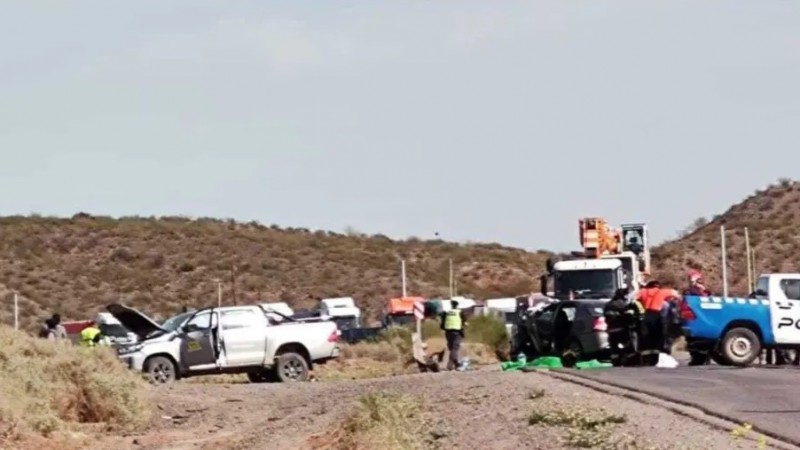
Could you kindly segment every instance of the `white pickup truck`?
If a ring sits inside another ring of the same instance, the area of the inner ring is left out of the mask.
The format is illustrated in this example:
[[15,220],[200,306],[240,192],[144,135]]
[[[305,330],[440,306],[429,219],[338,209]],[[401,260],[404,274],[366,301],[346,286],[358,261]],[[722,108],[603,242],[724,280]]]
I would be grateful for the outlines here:
[[277,322],[260,306],[235,306],[203,309],[180,314],[169,319],[160,325],[135,309],[119,304],[107,305],[107,310],[128,329],[138,336],[139,341],[133,344],[117,346],[118,356],[130,369],[144,373],[152,383],[161,384],[192,376],[225,373],[246,373],[251,382],[282,381],[306,381],[314,363],[323,363],[339,355],[338,341],[339,333],[335,323],[328,321],[293,321],[289,316]]

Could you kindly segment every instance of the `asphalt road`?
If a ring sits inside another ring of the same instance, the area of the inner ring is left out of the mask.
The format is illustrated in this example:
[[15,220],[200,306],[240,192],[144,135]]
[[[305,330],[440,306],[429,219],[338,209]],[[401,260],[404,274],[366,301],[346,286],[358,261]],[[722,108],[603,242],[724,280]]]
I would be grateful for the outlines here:
[[708,412],[738,423],[748,422],[764,433],[800,446],[800,369],[788,367],[758,367],[738,368],[713,366],[681,367],[675,369],[639,368],[617,368],[598,370],[571,370],[567,373],[618,387],[631,389],[699,408]]

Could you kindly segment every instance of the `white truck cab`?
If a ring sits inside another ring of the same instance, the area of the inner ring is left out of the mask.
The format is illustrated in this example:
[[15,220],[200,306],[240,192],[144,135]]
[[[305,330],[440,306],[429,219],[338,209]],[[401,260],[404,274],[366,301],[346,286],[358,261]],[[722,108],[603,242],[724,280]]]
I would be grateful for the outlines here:
[[287,316],[281,323],[272,320],[267,310],[259,305],[208,308],[176,315],[160,325],[135,309],[119,304],[107,305],[107,310],[128,329],[137,334],[139,342],[129,345],[120,345],[116,347],[120,359],[132,369],[143,373],[154,383],[169,383],[179,378],[220,373],[246,373],[252,382],[277,381],[306,381],[314,363],[322,363],[339,355],[337,343],[339,334],[335,324],[329,321],[310,321],[298,322]]
[[[618,258],[600,259],[582,259],[558,261],[552,265],[553,287],[554,297],[563,300],[571,298],[577,299],[581,298],[592,299],[610,299],[618,289],[628,284],[622,262]],[[546,292],[544,284],[542,291]]]
[[320,307],[319,311],[322,316],[326,316],[331,320],[335,322],[340,330],[347,329],[359,328],[361,323],[361,309],[355,306],[354,298],[348,297],[341,297],[337,298],[330,298],[322,299],[320,303]]

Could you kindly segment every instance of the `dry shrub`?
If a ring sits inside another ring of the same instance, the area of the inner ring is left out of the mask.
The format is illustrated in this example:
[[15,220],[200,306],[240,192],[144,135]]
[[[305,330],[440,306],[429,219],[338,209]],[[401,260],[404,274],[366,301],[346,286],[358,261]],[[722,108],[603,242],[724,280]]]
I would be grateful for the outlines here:
[[421,401],[414,397],[394,394],[373,393],[360,396],[356,411],[347,418],[344,423],[325,435],[313,438],[312,447],[317,449],[366,450],[371,449],[394,450],[430,449],[438,447],[432,438],[430,422],[426,420]]
[[152,406],[150,402],[148,386],[141,378],[124,367],[110,349],[102,347],[94,348],[77,347],[64,342],[50,341],[32,337],[4,326],[0,326],[0,440],[20,438],[28,434],[48,435],[55,431],[80,423],[102,423],[110,428],[131,430],[146,426],[152,417]]

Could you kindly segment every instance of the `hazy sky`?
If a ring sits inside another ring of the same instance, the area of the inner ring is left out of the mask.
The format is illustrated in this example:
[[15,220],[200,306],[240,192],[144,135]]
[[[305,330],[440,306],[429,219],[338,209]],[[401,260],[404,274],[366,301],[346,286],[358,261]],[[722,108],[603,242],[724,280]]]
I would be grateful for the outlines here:
[[71,215],[77,211],[114,215],[166,215],[215,216],[342,231],[349,225],[363,232],[432,238],[436,231],[449,240],[493,241],[530,248],[577,249],[577,218],[598,214],[614,222],[647,221],[654,241],[669,238],[697,217],[714,215],[779,177],[798,175],[800,158],[800,3],[795,1],[503,1],[283,1],[16,1],[0,5],[0,214]]

